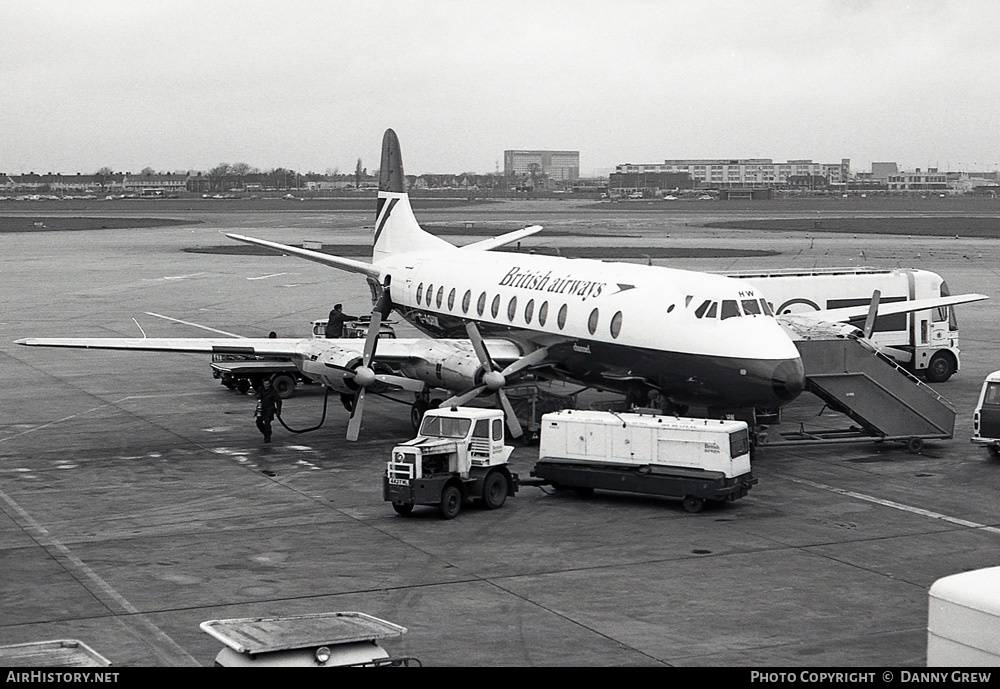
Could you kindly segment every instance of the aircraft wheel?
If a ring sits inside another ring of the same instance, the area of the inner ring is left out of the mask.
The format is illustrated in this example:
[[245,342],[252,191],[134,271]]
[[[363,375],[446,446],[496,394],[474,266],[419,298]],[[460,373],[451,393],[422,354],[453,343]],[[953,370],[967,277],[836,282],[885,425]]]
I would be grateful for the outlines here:
[[453,519],[459,514],[462,504],[462,497],[460,489],[454,485],[448,485],[443,489],[440,505],[441,516],[445,519]]
[[411,407],[411,422],[414,433],[418,432],[421,424],[424,413],[430,408],[427,402],[418,399]]
[[698,513],[704,508],[704,500],[692,495],[688,495],[683,498],[682,504],[685,510],[690,513]]
[[341,393],[340,395],[340,399],[345,409],[349,412],[353,412],[355,398],[353,394]]
[[482,496],[484,505],[491,510],[498,509],[504,505],[508,495],[508,485],[506,477],[501,471],[497,470],[487,475],[486,479],[484,480]]
[[291,376],[286,374],[276,374],[271,378],[272,385],[282,399],[287,399],[293,395],[296,385],[295,379]]
[[950,355],[942,352],[937,352],[931,359],[925,372],[925,377],[928,382],[935,383],[939,383],[947,381],[955,372],[955,365],[954,361]]
[[402,516],[406,516],[410,514],[415,506],[411,503],[392,503],[392,507],[396,513]]

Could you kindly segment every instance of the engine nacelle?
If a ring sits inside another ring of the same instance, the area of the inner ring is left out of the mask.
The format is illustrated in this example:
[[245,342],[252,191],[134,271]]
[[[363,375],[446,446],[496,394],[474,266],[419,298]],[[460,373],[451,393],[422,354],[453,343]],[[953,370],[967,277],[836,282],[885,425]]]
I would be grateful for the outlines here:
[[356,351],[347,350],[332,344],[327,344],[315,358],[308,357],[303,360],[302,367],[302,373],[314,381],[325,385],[338,392],[352,394],[357,391],[358,387],[354,381],[352,371],[362,364],[362,360]]
[[481,383],[483,371],[482,366],[473,351],[452,354],[443,358],[437,362],[420,361],[401,365],[401,371],[405,376],[417,379],[432,387],[446,388],[452,390],[462,390]]

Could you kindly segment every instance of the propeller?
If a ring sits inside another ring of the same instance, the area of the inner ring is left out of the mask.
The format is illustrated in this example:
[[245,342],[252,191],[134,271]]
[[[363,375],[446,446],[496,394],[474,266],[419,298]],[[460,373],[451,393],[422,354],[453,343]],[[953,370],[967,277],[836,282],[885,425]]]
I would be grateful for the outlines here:
[[546,359],[549,353],[547,347],[540,348],[518,359],[500,371],[491,358],[477,327],[473,322],[467,322],[466,329],[474,350],[484,370],[481,383],[459,393],[442,403],[441,407],[460,406],[487,391],[496,393],[499,404],[504,411],[511,437],[518,438],[524,433],[512,405],[504,391],[508,379],[524,370],[540,363]]
[[356,441],[360,434],[365,395],[366,389],[374,383],[379,382],[406,390],[418,392],[424,388],[423,382],[406,377],[376,372],[373,365],[382,320],[390,314],[393,307],[389,293],[390,278],[387,276],[385,283],[381,284],[371,281],[376,297],[366,335],[360,364],[352,369],[332,364],[325,364],[329,367],[346,371],[352,374],[357,388],[353,399],[347,433],[347,440]]
[[877,316],[880,299],[880,290],[874,290],[870,304],[869,310],[863,329],[864,336],[866,339],[870,339],[874,331],[875,323]]

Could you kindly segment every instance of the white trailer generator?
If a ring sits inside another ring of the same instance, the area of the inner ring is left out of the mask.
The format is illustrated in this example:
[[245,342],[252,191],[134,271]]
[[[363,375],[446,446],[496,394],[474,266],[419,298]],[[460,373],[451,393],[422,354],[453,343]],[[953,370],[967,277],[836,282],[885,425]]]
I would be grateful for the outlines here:
[[747,423],[740,421],[687,418],[655,415],[578,410],[564,410],[542,416],[539,458],[531,475],[555,486],[590,492],[596,489],[632,492],[681,499],[687,512],[699,512],[706,501],[725,502],[742,498],[757,481],[751,474],[749,433]]

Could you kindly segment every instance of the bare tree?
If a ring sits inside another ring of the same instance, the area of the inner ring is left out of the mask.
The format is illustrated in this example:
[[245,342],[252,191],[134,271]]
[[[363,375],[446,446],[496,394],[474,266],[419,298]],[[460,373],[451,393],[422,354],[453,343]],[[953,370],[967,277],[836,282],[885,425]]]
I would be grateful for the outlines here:
[[363,171],[362,162],[361,158],[358,158],[355,171],[355,185],[356,189],[359,189],[361,185],[361,181],[363,177]]

